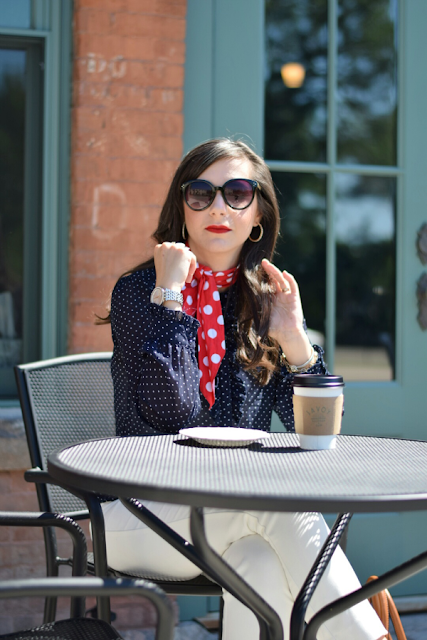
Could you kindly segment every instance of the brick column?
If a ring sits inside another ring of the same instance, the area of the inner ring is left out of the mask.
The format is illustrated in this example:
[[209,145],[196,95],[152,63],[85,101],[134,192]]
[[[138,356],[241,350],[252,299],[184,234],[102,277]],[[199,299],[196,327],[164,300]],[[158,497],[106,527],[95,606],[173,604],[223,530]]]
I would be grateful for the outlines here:
[[69,351],[73,353],[112,349],[109,326],[98,327],[94,325],[94,313],[103,314],[113,285],[121,273],[151,256],[153,243],[150,237],[156,226],[159,212],[170,180],[182,154],[183,116],[182,112],[185,50],[185,22],[186,0],[75,0],[71,180],[70,269],[70,300]]

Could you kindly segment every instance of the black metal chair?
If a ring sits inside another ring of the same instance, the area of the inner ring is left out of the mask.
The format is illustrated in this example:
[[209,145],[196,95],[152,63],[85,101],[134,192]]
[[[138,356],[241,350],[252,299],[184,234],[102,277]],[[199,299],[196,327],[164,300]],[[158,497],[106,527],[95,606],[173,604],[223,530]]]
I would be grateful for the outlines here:
[[[52,483],[47,470],[47,456],[53,451],[81,441],[115,436],[115,423],[112,380],[110,371],[111,353],[94,353],[74,355],[22,365],[15,366],[15,374],[33,469],[25,474],[26,480],[35,482],[40,509],[47,512],[58,512],[77,520],[89,518],[87,503],[72,493]],[[155,581],[166,593],[174,595],[222,596],[221,587],[203,575],[192,580],[156,579],[152,576],[128,576],[108,567],[108,574],[117,577],[140,577]],[[71,560],[58,557],[56,537],[53,528],[44,528],[47,570],[47,576],[58,576],[58,567],[63,564],[70,564]],[[56,598],[48,595],[45,605],[45,622],[54,621],[56,613]],[[94,565],[93,554],[89,553],[87,566],[88,572],[100,574]],[[97,527],[103,527],[102,511],[98,508]],[[97,506],[91,496],[94,511]],[[98,556],[105,555],[105,547]]]
[[[68,596],[78,597],[91,596],[102,596],[107,597],[129,595],[136,595],[148,598],[157,610],[158,618],[155,640],[172,640],[174,627],[172,607],[166,596],[158,586],[140,579],[126,579],[85,577],[81,578],[63,578],[53,577],[27,580],[0,581],[0,599],[45,596],[51,597]],[[122,636],[109,624],[102,620],[90,618],[72,618],[64,620],[46,623],[29,630],[16,632],[0,636],[0,640],[75,640],[84,638],[94,640],[121,640]]]
[[174,625],[173,608],[165,593],[155,584],[139,579],[95,578],[85,576],[87,568],[87,548],[85,534],[79,525],[69,517],[57,513],[9,512],[0,512],[0,526],[25,526],[49,528],[56,527],[67,531],[73,541],[73,555],[72,559],[73,577],[63,578],[57,577],[0,581],[0,599],[44,596],[48,597],[71,596],[70,618],[56,622],[50,621],[30,630],[14,632],[0,636],[0,640],[77,640],[77,638],[90,638],[94,640],[119,640],[121,637],[114,628],[104,621],[85,617],[85,596],[101,596],[105,597],[129,595],[138,595],[149,599],[157,611],[156,640],[172,640]]

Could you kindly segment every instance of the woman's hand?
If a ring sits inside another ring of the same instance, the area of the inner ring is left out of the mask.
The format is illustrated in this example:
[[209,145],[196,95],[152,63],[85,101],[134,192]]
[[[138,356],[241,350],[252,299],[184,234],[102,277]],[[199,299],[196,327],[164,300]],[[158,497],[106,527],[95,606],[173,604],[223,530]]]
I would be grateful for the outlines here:
[[276,291],[270,318],[269,336],[279,343],[289,363],[297,365],[304,364],[309,358],[313,350],[303,326],[304,318],[298,285],[293,276],[286,271],[281,271],[265,258],[262,262],[262,266],[269,276]]
[[195,271],[197,262],[196,257],[189,248],[182,243],[165,242],[154,247],[154,259],[156,274],[156,286],[158,286],[180,292],[186,282],[191,283]]

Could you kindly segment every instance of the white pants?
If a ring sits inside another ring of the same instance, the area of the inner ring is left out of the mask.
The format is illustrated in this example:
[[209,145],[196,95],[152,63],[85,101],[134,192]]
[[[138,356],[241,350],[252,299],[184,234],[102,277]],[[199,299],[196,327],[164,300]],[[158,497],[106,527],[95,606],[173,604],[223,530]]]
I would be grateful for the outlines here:
[[[208,542],[278,613],[283,625],[285,640],[289,639],[290,617],[294,601],[329,531],[323,517],[316,513],[277,513],[246,511],[221,511],[214,509],[204,509],[205,528]],[[153,576],[190,579],[200,574],[200,570],[128,511],[119,501],[102,504],[105,520],[108,564],[117,570],[135,573],[140,571]],[[380,640],[387,632],[369,603],[365,601],[333,618],[319,628],[318,640]],[[307,620],[330,602],[360,587],[357,577],[339,546],[314,593],[307,611]],[[259,625],[253,613],[228,593],[224,593],[223,640],[259,640]],[[144,505],[153,512],[184,538],[191,541],[189,526],[189,507],[145,501]]]

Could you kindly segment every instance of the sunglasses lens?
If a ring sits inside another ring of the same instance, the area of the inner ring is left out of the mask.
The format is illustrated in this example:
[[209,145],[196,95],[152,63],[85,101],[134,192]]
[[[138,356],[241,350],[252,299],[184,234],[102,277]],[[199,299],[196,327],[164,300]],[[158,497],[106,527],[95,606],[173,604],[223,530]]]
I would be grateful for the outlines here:
[[224,197],[230,207],[237,209],[243,209],[247,207],[251,204],[253,197],[254,189],[253,185],[249,181],[241,179],[229,180],[224,186]]
[[185,200],[189,207],[195,210],[201,210],[207,208],[213,201],[215,193],[210,184],[204,181],[197,181],[195,180],[186,187],[184,192]]

